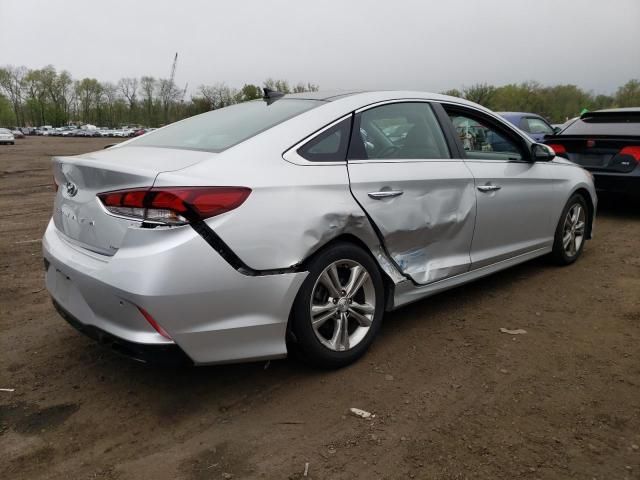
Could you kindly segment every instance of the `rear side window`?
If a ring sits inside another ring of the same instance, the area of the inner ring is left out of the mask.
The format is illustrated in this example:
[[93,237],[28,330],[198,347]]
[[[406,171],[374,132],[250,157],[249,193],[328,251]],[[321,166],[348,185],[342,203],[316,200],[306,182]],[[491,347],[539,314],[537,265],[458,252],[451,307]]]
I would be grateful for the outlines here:
[[129,145],[198,150],[214,152],[220,152],[278,124],[322,104],[321,101],[283,98],[271,103],[260,100],[242,103],[198,115],[170,125],[164,128],[147,134],[132,141]]
[[443,133],[430,105],[423,102],[406,103],[394,103],[372,108],[356,115],[348,156],[350,160],[367,159],[438,159],[451,158]]
[[317,162],[324,162],[345,161],[348,147],[349,137],[351,126],[351,116],[328,129],[317,136],[298,149],[297,153],[304,158],[310,161]]

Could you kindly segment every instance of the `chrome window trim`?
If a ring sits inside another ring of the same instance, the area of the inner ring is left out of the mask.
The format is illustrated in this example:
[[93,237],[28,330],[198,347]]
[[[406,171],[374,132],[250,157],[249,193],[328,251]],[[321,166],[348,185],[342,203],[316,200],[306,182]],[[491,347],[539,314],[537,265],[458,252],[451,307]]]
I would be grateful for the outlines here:
[[479,114],[488,116],[523,140],[525,144],[530,146],[532,142],[527,136],[511,126],[508,122],[492,112],[488,112],[465,103],[459,103],[454,101],[411,97],[406,97],[375,102],[359,108],[337,119],[314,132],[286,150],[282,155],[283,159],[292,164],[302,166],[328,166],[345,165],[349,163],[397,163],[420,162],[448,162],[457,161],[504,162],[533,163],[525,159],[517,160],[487,160],[456,158],[454,154],[450,152],[451,157],[434,159],[360,159],[330,162],[312,162],[297,154],[298,149],[324,132],[352,115],[358,114],[367,110],[388,104],[403,103],[425,103],[429,104],[436,103],[464,108]]
[[346,165],[346,159],[343,161],[312,161],[308,160],[297,153],[297,150],[329,129],[352,116],[352,111],[328,124],[316,131],[286,150],[282,155],[284,160],[290,163],[301,166],[325,166]]

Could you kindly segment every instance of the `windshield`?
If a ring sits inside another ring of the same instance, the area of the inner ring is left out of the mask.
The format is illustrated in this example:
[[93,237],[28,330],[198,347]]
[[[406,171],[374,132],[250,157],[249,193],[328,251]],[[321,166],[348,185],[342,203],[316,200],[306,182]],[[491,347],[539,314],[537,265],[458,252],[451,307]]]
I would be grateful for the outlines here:
[[186,119],[140,137],[127,145],[133,146],[147,146],[199,150],[215,152],[220,152],[278,124],[315,107],[323,103],[315,100],[289,99],[284,98],[269,104],[262,100],[250,101],[219,109]]

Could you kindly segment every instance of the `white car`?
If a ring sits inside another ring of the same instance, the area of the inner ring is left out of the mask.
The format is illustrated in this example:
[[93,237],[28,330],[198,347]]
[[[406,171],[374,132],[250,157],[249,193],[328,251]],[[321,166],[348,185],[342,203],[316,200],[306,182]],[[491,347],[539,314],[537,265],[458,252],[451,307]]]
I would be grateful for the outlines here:
[[0,144],[12,144],[12,146],[15,142],[15,138],[13,134],[12,134],[10,130],[4,128],[0,128]]

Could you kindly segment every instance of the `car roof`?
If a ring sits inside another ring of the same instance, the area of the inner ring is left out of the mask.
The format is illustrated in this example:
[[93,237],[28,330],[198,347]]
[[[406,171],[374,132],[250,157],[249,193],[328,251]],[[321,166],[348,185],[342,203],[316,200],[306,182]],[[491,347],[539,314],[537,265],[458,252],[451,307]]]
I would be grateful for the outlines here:
[[499,111],[501,112],[495,112],[498,114],[505,117],[510,116],[516,116],[520,117],[525,116],[533,116],[543,118],[538,114],[530,112],[505,112]]
[[355,91],[333,90],[328,90],[326,91],[304,92],[300,93],[286,94],[284,98],[311,100],[332,101],[342,97],[350,96],[361,92],[363,91]]
[[604,109],[593,111],[592,113],[596,112],[617,113],[640,113],[640,107],[626,107],[624,108],[620,108]]
[[280,98],[320,100],[320,101],[333,102],[341,100],[354,99],[362,100],[364,104],[397,99],[415,99],[441,101],[471,106],[488,112],[495,113],[480,105],[461,98],[429,92],[421,91],[397,90],[335,90],[333,91],[324,91],[287,94]]

